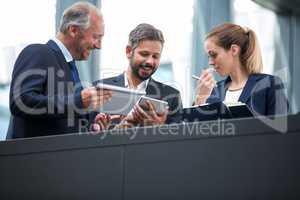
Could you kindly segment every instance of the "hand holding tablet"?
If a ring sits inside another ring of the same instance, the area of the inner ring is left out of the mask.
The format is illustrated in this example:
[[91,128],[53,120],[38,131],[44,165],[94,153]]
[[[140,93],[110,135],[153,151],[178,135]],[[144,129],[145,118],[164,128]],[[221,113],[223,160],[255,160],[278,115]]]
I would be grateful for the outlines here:
[[139,101],[139,105],[144,109],[146,110],[149,109],[146,102],[148,101],[149,102],[153,105],[156,112],[157,113],[163,113],[167,111],[168,109],[168,102],[160,100],[159,100],[145,96],[142,96]]

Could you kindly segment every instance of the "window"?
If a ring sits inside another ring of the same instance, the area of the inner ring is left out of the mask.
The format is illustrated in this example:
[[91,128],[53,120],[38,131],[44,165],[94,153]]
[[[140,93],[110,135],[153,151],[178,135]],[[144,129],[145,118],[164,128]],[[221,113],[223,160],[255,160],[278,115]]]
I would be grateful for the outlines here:
[[[263,71],[265,73],[272,74],[274,66],[275,46],[274,39],[275,35],[274,35],[276,23],[276,17],[275,13],[269,10],[262,7],[250,0],[233,0],[233,10],[234,22],[242,26],[246,26],[254,30],[257,35],[259,42],[262,54],[264,68]],[[266,24],[268,28],[266,30]]]

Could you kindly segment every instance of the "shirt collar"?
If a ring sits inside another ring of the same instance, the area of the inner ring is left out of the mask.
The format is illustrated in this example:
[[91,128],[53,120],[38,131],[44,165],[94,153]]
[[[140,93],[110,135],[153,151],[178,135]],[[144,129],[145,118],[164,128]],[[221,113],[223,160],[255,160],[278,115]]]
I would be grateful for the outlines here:
[[66,62],[70,62],[73,61],[73,58],[70,52],[69,51],[61,41],[55,37],[52,39],[56,44],[57,44],[59,48],[62,52],[66,61]]
[[[146,91],[147,86],[148,86],[149,81],[150,77],[149,79],[143,81],[137,86],[136,90],[141,91]],[[124,72],[124,83],[126,88],[127,88],[129,87],[127,74],[128,73]]]

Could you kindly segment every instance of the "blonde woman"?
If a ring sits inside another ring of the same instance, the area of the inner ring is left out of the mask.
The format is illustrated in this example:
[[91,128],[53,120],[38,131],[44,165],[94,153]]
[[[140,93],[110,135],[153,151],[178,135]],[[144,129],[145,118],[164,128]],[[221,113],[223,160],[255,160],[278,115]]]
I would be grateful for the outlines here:
[[214,28],[206,37],[204,46],[209,58],[209,63],[219,75],[227,78],[216,83],[212,74],[213,69],[207,69],[203,71],[198,82],[196,98],[194,103],[199,105],[204,103],[225,102],[242,102],[248,105],[251,110],[257,115],[269,115],[286,114],[288,111],[288,102],[283,90],[284,86],[279,77],[274,76],[261,73],[263,68],[261,54],[257,38],[253,30],[229,23],[225,23]]

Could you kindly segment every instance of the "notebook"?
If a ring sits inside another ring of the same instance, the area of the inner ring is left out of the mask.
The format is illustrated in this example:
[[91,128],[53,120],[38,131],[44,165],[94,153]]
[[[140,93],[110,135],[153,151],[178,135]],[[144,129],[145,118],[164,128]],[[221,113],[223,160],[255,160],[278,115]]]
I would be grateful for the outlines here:
[[183,109],[182,117],[185,122],[203,121],[208,120],[227,119],[234,118],[253,117],[253,114],[247,105],[243,103],[225,104],[222,102],[217,102],[215,103],[199,105]]

